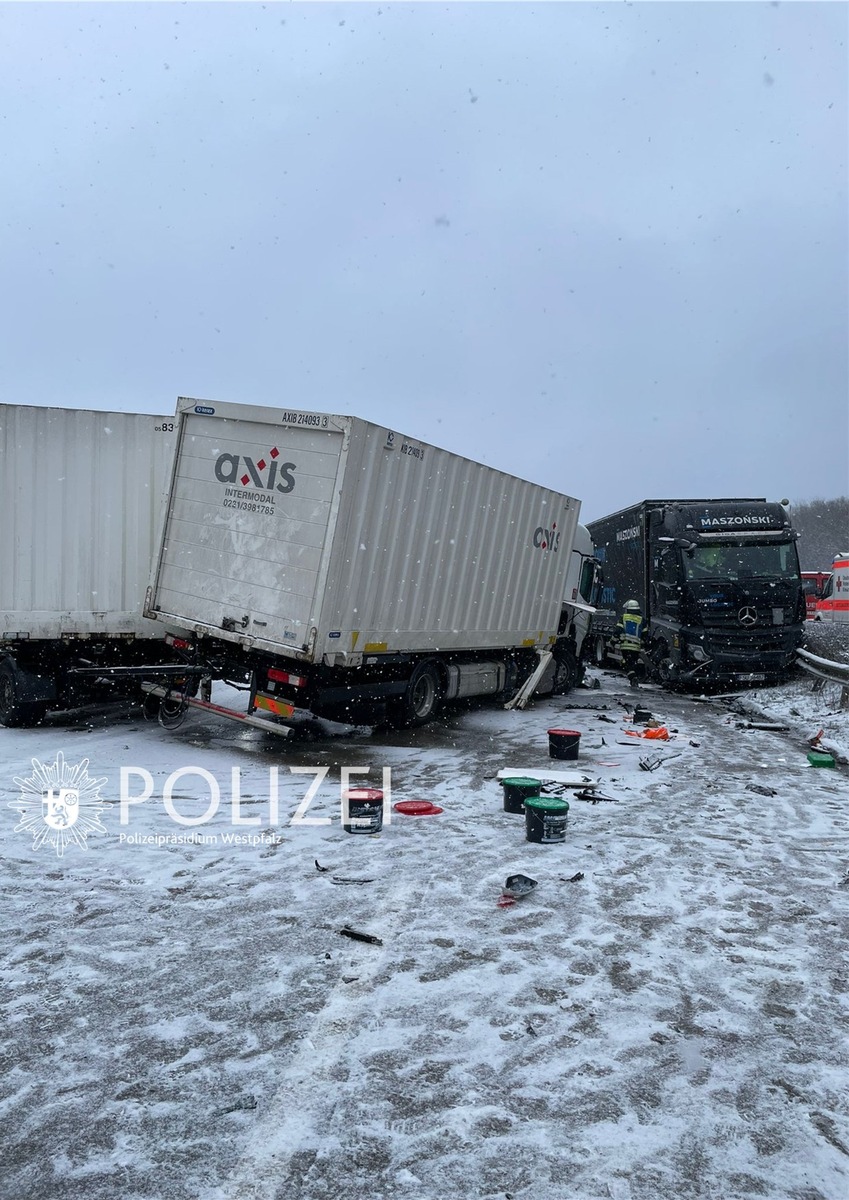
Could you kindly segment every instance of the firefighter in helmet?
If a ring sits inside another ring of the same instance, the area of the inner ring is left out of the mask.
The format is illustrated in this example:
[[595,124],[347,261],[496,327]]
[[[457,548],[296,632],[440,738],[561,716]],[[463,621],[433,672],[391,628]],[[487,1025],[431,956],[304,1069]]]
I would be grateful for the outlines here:
[[621,654],[624,669],[633,688],[638,687],[638,668],[642,655],[645,624],[638,601],[632,599],[625,602],[622,614],[616,628],[618,639],[618,647]]

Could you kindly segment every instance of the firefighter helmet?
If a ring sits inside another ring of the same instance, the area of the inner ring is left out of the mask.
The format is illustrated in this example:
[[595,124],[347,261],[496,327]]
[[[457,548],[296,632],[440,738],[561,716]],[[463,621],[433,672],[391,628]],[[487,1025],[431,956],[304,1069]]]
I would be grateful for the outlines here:
[[638,601],[631,599],[624,604],[624,612],[640,612],[640,605]]

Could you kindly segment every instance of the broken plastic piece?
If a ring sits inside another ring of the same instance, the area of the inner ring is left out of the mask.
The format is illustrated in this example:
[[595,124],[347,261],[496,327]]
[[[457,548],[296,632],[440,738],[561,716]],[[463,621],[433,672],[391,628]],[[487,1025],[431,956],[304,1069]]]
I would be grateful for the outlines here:
[[752,783],[747,785],[746,790],[762,795],[770,797],[774,797],[778,794],[776,790],[768,786]]
[[522,874],[517,874],[507,878],[504,887],[504,894],[511,896],[518,899],[527,895],[538,886],[538,881]]
[[393,805],[393,810],[402,814],[415,816],[434,815],[442,813],[444,809],[429,801],[401,801]]
[[633,738],[639,738],[661,740],[669,740],[669,732],[666,727],[660,726],[656,728],[647,728],[641,731],[631,730],[623,730],[626,736]]
[[383,946],[382,940],[375,936],[355,930],[346,926],[338,931],[342,935],[352,939],[376,945]]
[[574,793],[574,799],[585,801],[594,804],[601,802],[619,802],[616,798],[606,796],[596,791],[578,791]]
[[571,883],[578,882],[584,879],[584,873],[579,871],[573,876],[568,878],[562,877],[563,881]]

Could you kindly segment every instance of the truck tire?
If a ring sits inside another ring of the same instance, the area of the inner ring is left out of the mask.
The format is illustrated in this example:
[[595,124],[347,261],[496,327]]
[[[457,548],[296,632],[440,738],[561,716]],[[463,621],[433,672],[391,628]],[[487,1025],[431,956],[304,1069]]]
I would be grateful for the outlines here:
[[576,656],[571,648],[565,648],[556,655],[555,660],[554,677],[552,695],[562,695],[567,693],[577,686],[579,679],[579,670]]
[[607,660],[607,650],[606,639],[603,635],[598,634],[595,639],[593,651],[593,655],[596,666],[600,667],[604,666]]
[[7,661],[0,665],[0,724],[9,728],[34,726],[42,720],[47,710],[47,705],[41,702],[27,702],[20,699],[18,682],[15,670]]
[[438,710],[441,702],[442,685],[438,669],[433,662],[422,662],[416,666],[411,675],[400,705],[399,724],[403,727],[412,727],[423,725],[433,717]]

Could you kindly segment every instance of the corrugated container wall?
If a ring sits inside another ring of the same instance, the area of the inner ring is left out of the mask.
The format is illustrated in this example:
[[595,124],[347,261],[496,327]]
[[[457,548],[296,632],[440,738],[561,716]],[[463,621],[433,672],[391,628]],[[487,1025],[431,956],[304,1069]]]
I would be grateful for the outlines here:
[[556,632],[579,508],[576,500],[357,418],[180,400],[183,411],[177,463],[152,603],[165,619],[240,642],[303,658],[346,661],[351,655],[546,644]]
[[162,629],[141,615],[175,437],[174,421],[160,416],[0,404],[0,636],[28,633],[30,639],[53,639],[64,635],[117,634],[162,637]]

